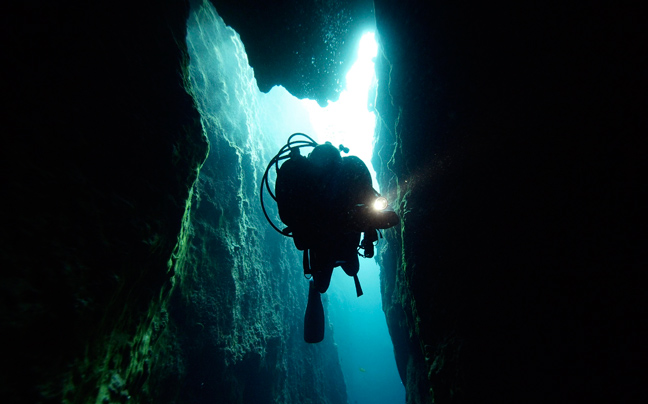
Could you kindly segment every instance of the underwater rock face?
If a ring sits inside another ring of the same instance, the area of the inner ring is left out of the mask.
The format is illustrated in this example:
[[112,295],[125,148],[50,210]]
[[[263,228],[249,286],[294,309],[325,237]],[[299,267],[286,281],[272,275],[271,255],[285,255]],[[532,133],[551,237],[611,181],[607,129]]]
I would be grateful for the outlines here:
[[183,77],[187,58],[184,41],[188,3],[143,1],[130,2],[127,8],[108,2],[61,3],[36,1],[3,4],[2,9],[3,68],[3,145],[0,149],[4,198],[1,251],[3,257],[1,327],[7,351],[3,358],[0,390],[4,401],[15,403],[67,402],[65,403],[147,401],[144,386],[156,354],[154,344],[167,323],[164,307],[172,275],[172,257],[185,215],[186,201],[208,149],[193,101],[184,88]]
[[[257,204],[259,173],[279,145],[267,144],[262,134],[251,137],[257,100],[249,97],[256,85],[235,33],[222,27],[218,32],[222,56],[239,71],[227,79],[208,65],[190,65],[185,43],[189,5],[185,2],[136,1],[124,6],[100,2],[68,5],[48,2],[2,5],[3,52],[8,56],[2,95],[4,100],[2,163],[4,206],[0,250],[3,261],[0,325],[8,351],[3,357],[0,391],[6,403],[148,403],[255,402],[346,403],[346,391],[330,328],[326,341],[316,346],[304,344],[302,324],[308,286],[301,274],[300,259],[289,244],[267,226]],[[188,91],[191,87],[198,96],[211,98],[214,103],[196,105]],[[200,71],[190,84],[189,68]],[[210,48],[194,38],[193,46]]]
[[275,85],[281,85],[296,97],[316,100],[322,105],[337,100],[341,91],[345,86],[345,77],[356,56],[356,46],[363,32],[374,26],[372,0],[284,0],[269,2],[250,0],[211,0],[228,26],[233,27],[240,35],[248,53],[250,65],[254,68],[259,88],[266,93]]
[[[158,360],[152,370],[156,375],[165,374],[165,367],[176,366],[169,376],[179,378],[182,388],[161,399],[166,402],[196,403],[209,402],[238,403],[346,403],[346,389],[330,327],[325,341],[316,345],[306,344],[303,339],[303,326],[308,286],[303,276],[301,258],[290,239],[277,234],[268,224],[259,205],[259,185],[267,164],[281,146],[259,111],[263,106],[265,94],[260,93],[238,34],[225,25],[209,2],[193,6],[188,20],[187,41],[190,57],[189,72],[191,92],[197,102],[202,124],[210,144],[209,156],[201,168],[191,201],[190,214],[182,243],[184,249],[176,268],[175,286],[169,307],[169,325],[162,338],[169,349],[166,360]],[[155,390],[162,390],[169,380],[157,378]]]
[[382,53],[378,61],[378,140],[373,162],[383,189],[389,189],[396,199],[402,220],[399,231],[386,231],[389,248],[381,254],[384,304],[401,376],[406,385],[408,403],[490,402],[494,403],[590,401],[639,402],[647,399],[635,361],[646,359],[638,319],[647,316],[638,280],[647,261],[640,244],[645,241],[645,223],[639,224],[638,201],[645,200],[639,175],[645,168],[638,143],[646,127],[636,83],[643,81],[639,51],[646,39],[646,28],[635,18],[639,10],[620,5],[609,8],[546,3],[536,7],[525,2],[456,3],[376,0],[376,19]]
[[[636,371],[645,361],[643,320],[646,315],[641,279],[645,266],[644,182],[637,177],[646,169],[640,141],[645,135],[644,109],[638,98],[646,96],[641,57],[647,39],[639,11],[620,3],[609,9],[593,4],[453,3],[376,0],[376,20],[382,49],[377,106],[381,124],[375,160],[381,183],[398,204],[403,226],[385,233],[389,248],[381,252],[384,304],[409,402],[647,402],[642,371]],[[0,255],[3,259],[1,328],[8,351],[2,362],[1,396],[8,402],[188,402],[262,400],[272,395],[286,402],[313,402],[318,393],[332,402],[344,402],[343,392],[327,390],[325,377],[338,378],[334,359],[320,356],[315,346],[298,350],[301,314],[290,306],[305,303],[306,290],[272,289],[266,285],[296,275],[293,257],[263,254],[258,243],[280,246],[282,242],[248,210],[254,190],[243,185],[273,149],[255,154],[233,121],[203,122],[213,152],[192,195],[192,186],[208,150],[199,117],[184,85],[188,56],[183,52],[187,7],[185,2],[134,1],[125,6],[103,2],[74,3],[5,1],[0,14],[4,55],[2,177],[5,197]],[[294,94],[305,94],[312,75],[264,79],[264,83],[292,82]],[[276,309],[265,306],[274,295],[282,305]],[[284,24],[290,28],[305,20],[298,16]],[[252,43],[245,45],[252,61],[257,57]],[[312,93],[326,100],[328,86]],[[273,271],[252,273],[259,263]],[[254,64],[261,78],[264,63]],[[251,388],[248,375],[260,383]]]

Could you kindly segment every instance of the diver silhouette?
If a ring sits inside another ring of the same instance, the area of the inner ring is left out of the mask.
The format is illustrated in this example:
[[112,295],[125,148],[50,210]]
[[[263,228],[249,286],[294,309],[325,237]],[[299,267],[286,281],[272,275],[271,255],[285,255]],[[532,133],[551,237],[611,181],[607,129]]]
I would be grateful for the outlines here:
[[[373,188],[371,176],[366,165],[356,156],[341,157],[341,151],[348,153],[348,149],[341,145],[337,148],[329,142],[318,144],[306,135],[297,133],[290,136],[287,143],[271,161],[263,177],[261,188],[261,203],[268,220],[273,227],[284,235],[292,237],[297,249],[303,251],[303,268],[306,277],[312,277],[309,283],[309,296],[306,313],[304,335],[306,342],[315,343],[324,339],[324,316],[320,295],[328,289],[334,268],[340,266],[347,275],[354,278],[357,296],[362,296],[362,291],[358,277],[359,265],[359,256],[370,258],[374,256],[374,244],[378,239],[378,230],[392,227],[399,223],[398,215],[388,205],[385,199]],[[263,204],[263,186],[277,202],[280,220],[288,227],[281,230],[270,220]],[[277,172],[274,195],[268,183],[268,172],[274,164]],[[299,150],[305,147],[314,148],[309,155],[303,156]],[[309,140],[292,140],[298,136],[304,137]]]

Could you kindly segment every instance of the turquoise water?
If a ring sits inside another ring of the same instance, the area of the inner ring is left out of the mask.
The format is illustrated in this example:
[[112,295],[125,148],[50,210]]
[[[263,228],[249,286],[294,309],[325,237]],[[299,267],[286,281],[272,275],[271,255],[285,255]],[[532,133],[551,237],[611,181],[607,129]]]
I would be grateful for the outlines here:
[[[190,72],[192,85],[204,127],[211,139],[210,153],[223,153],[222,148],[234,150],[236,157],[231,161],[234,165],[246,162],[256,167],[255,175],[248,177],[240,174],[241,188],[238,194],[241,199],[241,216],[251,225],[255,223],[260,212],[257,194],[264,166],[293,132],[301,132],[311,135],[319,142],[330,140],[350,147],[350,154],[360,156],[369,167],[375,118],[367,109],[367,95],[373,72],[365,70],[360,79],[351,81],[352,86],[361,83],[366,89],[362,95],[354,87],[342,95],[340,100],[347,104],[331,104],[325,110],[311,102],[297,99],[281,87],[276,87],[266,94],[259,91],[243,45],[235,32],[226,26],[210,6],[189,19],[187,42],[191,58]],[[379,403],[397,404],[405,402],[405,393],[396,369],[393,349],[381,307],[378,267],[373,259],[361,259],[360,278],[364,292],[361,298],[356,297],[353,279],[336,268],[329,290],[323,297],[327,319],[333,331],[325,336],[325,341],[333,339],[337,346],[350,404]],[[277,285],[277,289],[307,290],[307,281],[301,275],[301,260],[296,258],[294,263],[295,281],[289,285]],[[350,113],[353,119],[347,120],[335,116],[336,111]],[[363,59],[364,67],[374,68],[369,55]],[[296,250],[282,253],[284,257],[298,257]],[[349,98],[357,100],[358,105],[348,105]],[[223,173],[223,181],[227,183],[230,174]],[[236,167],[228,167],[236,174]],[[361,121],[366,124],[360,126],[356,125]]]
[[379,268],[374,259],[361,259],[359,276],[364,294],[360,297],[356,297],[353,278],[349,277],[339,268],[335,269],[330,288],[324,296],[328,295],[328,305],[325,309],[334,331],[334,339],[337,344],[342,368],[347,386],[349,404],[394,404],[405,403],[405,390],[397,371],[392,345],[381,306],[379,279]]

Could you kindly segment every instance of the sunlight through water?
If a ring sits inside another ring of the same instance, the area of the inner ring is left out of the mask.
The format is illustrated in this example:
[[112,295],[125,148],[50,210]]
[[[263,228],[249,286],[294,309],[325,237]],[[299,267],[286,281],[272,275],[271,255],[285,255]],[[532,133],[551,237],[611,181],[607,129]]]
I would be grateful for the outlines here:
[[[391,339],[387,328],[380,293],[379,267],[374,259],[361,258],[359,276],[365,293],[360,298],[356,297],[353,281],[339,268],[334,269],[330,288],[323,297],[329,302],[326,307],[340,355],[340,360],[347,385],[348,403],[361,404],[397,404],[405,402],[405,390],[400,380],[396,367]],[[342,91],[339,100],[322,108],[316,101],[302,100],[309,114],[315,140],[321,143],[329,141],[336,146],[342,144],[350,149],[349,154],[357,156],[363,160],[371,172],[374,188],[379,190],[374,170],[371,163],[376,115],[371,109],[374,101],[369,99],[372,87],[376,82],[374,59],[377,55],[378,47],[373,33],[365,33],[360,42],[357,60],[346,76],[346,89]]]
[[[192,91],[206,132],[210,140],[210,164],[217,178],[233,178],[223,184],[223,197],[205,196],[222,212],[219,204],[230,203],[233,194],[238,196],[232,203],[233,209],[240,209],[244,218],[240,223],[233,219],[227,223],[234,235],[244,232],[257,233],[251,224],[263,219],[260,209],[252,209],[252,197],[256,198],[261,174],[277,151],[282,148],[291,134],[298,132],[312,136],[319,143],[330,141],[337,146],[343,144],[350,149],[349,155],[359,156],[371,170],[371,158],[376,120],[369,94],[375,93],[375,70],[373,58],[378,54],[374,34],[363,35],[357,60],[346,76],[346,86],[338,100],[323,108],[315,101],[297,99],[281,86],[275,86],[267,93],[260,92],[240,38],[216,13],[211,4],[205,3],[204,12],[194,13],[188,25],[187,47],[191,58],[190,70]],[[353,279],[338,267],[334,271],[330,288],[322,297],[331,331],[317,348],[303,342],[303,329],[293,334],[293,314],[306,308],[306,300],[298,302],[291,300],[308,290],[308,281],[303,277],[302,257],[290,240],[285,240],[280,250],[269,251],[265,245],[240,243],[244,253],[239,254],[232,272],[224,271],[224,275],[236,280],[245,292],[241,298],[250,314],[233,322],[235,329],[219,329],[218,336],[224,341],[235,333],[246,341],[256,341],[263,336],[253,324],[264,324],[264,330],[291,330],[287,338],[297,337],[299,342],[291,344],[288,338],[283,346],[286,359],[304,355],[304,362],[294,364],[307,375],[324,369],[303,369],[313,355],[325,353],[317,362],[342,368],[349,404],[401,404],[405,402],[405,391],[397,372],[393,349],[382,310],[378,267],[373,259],[361,259],[359,276],[364,292],[360,298],[356,297]],[[271,316],[263,316],[270,310],[257,296],[263,294],[272,295],[272,304],[286,304],[291,306]],[[282,367],[275,368],[277,379],[285,378],[286,397],[301,397]],[[275,265],[267,265],[268,259],[275,259],[280,271],[274,271]],[[282,223],[275,210],[272,221],[277,224]],[[221,226],[221,215],[213,219],[216,226]],[[238,242],[223,235],[222,241],[234,243]],[[328,380],[315,381],[314,388],[324,383]],[[274,169],[269,181],[274,185]],[[330,380],[339,380],[338,375],[331,375]],[[374,173],[373,186],[378,188]],[[225,346],[230,342],[218,342]],[[240,351],[232,350],[232,356]]]
[[329,103],[324,109],[315,100],[301,100],[309,113],[312,126],[315,132],[314,137],[320,144],[328,140],[336,146],[342,144],[350,149],[349,154],[357,156],[367,164],[371,172],[375,188],[378,189],[374,170],[370,165],[373,146],[373,139],[376,120],[374,112],[369,110],[369,95],[371,86],[375,84],[375,65],[373,60],[377,54],[378,46],[375,40],[374,33],[370,32],[363,35],[359,45],[358,58],[346,76],[346,89],[342,91],[338,101]]

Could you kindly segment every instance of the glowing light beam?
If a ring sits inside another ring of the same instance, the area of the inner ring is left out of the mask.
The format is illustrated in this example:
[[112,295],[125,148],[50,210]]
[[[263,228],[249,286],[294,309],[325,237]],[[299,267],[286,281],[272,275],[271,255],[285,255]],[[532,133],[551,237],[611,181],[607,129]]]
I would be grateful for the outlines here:
[[336,146],[342,144],[350,149],[349,154],[357,156],[366,163],[371,172],[375,189],[379,188],[371,164],[371,159],[376,118],[374,112],[369,110],[369,92],[375,80],[375,65],[373,60],[377,54],[378,46],[373,32],[368,32],[363,35],[359,43],[358,58],[346,75],[346,88],[341,93],[338,101],[329,103],[326,107],[322,108],[314,100],[302,100],[310,116],[310,120],[315,132],[315,138],[319,143],[329,141]]

